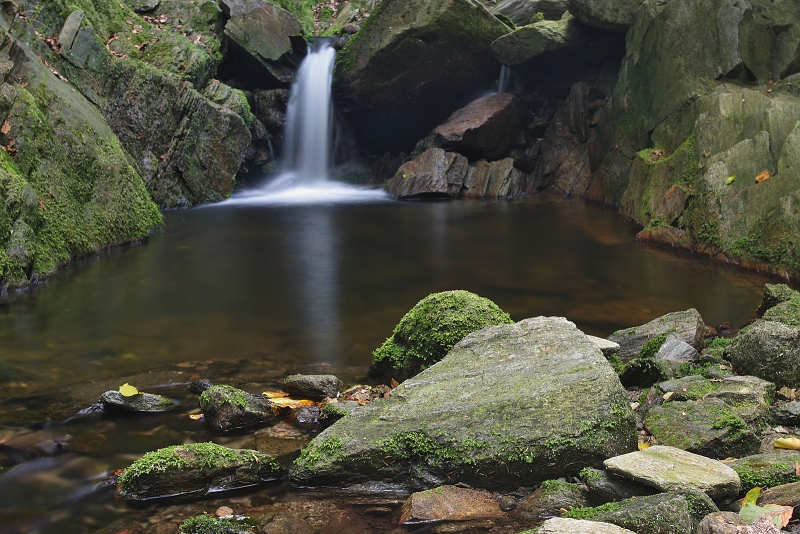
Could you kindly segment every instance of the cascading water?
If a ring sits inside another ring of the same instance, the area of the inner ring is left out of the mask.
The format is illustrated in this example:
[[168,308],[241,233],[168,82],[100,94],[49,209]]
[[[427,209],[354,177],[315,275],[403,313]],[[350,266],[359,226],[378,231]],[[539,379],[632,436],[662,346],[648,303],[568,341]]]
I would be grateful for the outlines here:
[[287,123],[284,138],[283,172],[260,189],[239,192],[225,203],[266,204],[371,201],[388,199],[384,190],[365,189],[330,181],[331,143],[333,124],[333,108],[331,98],[331,89],[336,52],[333,46],[334,38],[316,38],[309,43],[307,55],[301,63],[292,87],[286,115]]
[[498,82],[498,93],[503,93],[509,91],[511,87],[512,77],[513,71],[508,67],[504,65],[501,68],[501,70]]

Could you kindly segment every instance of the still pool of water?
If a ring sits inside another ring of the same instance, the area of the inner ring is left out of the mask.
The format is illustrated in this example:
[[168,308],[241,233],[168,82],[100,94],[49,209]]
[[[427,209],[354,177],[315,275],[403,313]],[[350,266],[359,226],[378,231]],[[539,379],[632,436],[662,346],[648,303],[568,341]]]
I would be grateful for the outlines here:
[[[759,302],[765,277],[634,243],[635,231],[611,211],[581,202],[536,198],[502,202],[403,203],[384,201],[304,204],[239,201],[201,208],[165,212],[165,227],[145,244],[87,259],[37,289],[12,299],[0,309],[0,448],[31,451],[26,461],[0,473],[0,522],[13,532],[87,532],[134,511],[114,499],[103,483],[110,470],[121,468],[148,450],[176,443],[209,439],[199,425],[186,416],[196,407],[196,398],[181,393],[188,378],[201,375],[257,391],[279,387],[281,378],[291,372],[333,372],[352,385],[364,376],[373,349],[379,346],[405,312],[428,293],[462,288],[492,299],[516,320],[539,315],[566,316],[587,333],[605,337],[616,329],[641,324],[665,313],[695,307],[710,326],[729,321],[736,327],[748,321]],[[79,404],[124,381],[165,391],[182,402],[177,414],[122,419],[99,414],[59,423],[52,406]],[[40,442],[64,443],[67,451],[58,454],[40,447]],[[56,422],[42,425],[45,414]]]

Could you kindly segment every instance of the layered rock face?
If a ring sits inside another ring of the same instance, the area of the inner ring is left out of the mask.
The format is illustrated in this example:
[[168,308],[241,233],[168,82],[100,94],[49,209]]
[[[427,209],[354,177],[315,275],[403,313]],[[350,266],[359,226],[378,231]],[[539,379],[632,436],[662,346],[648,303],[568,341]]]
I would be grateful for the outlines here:
[[338,56],[334,86],[334,97],[361,144],[374,153],[408,150],[453,111],[470,101],[481,89],[486,90],[497,77],[501,67],[488,50],[491,42],[512,30],[473,0],[385,0],[375,11],[358,34],[348,41]]

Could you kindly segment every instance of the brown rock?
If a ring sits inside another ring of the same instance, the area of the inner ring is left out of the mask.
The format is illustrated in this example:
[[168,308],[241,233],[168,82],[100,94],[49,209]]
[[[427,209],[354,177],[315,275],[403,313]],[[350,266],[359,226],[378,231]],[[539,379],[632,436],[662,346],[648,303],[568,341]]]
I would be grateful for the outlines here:
[[423,150],[432,147],[439,147],[458,152],[472,159],[476,159],[484,157],[490,160],[506,156],[513,146],[518,133],[526,123],[525,106],[519,97],[510,93],[501,93],[480,98],[453,113],[444,123],[436,127],[433,132],[417,145],[417,150]]
[[760,506],[767,504],[774,504],[784,506],[795,506],[800,505],[800,481],[764,489],[756,504]]
[[745,523],[738,514],[730,512],[715,512],[705,517],[698,526],[697,534],[743,534],[747,532],[747,528]]
[[460,196],[466,198],[503,198],[517,194],[524,189],[526,182],[526,175],[514,167],[514,158],[506,158],[495,162],[479,161],[464,178]]
[[386,188],[391,195],[398,199],[425,198],[456,198],[460,191],[465,177],[470,169],[466,158],[458,153],[446,152],[440,148],[430,148],[415,159],[405,163],[398,169],[394,177],[387,183]]
[[463,521],[479,519],[496,519],[504,516],[495,497],[490,492],[463,488],[455,486],[441,486],[436,488],[412,494],[403,506],[399,523],[403,524],[439,521]]

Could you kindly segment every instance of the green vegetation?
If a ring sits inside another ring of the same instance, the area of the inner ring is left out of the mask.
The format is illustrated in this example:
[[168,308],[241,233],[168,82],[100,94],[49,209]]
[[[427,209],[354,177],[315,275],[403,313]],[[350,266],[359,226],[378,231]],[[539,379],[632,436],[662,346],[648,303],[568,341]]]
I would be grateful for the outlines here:
[[592,467],[584,467],[579,473],[579,477],[582,481],[587,482],[595,482],[600,480],[601,474],[600,470]]
[[609,363],[617,375],[620,375],[624,369],[625,365],[619,355],[615,353],[607,357]]
[[[745,492],[755,487],[772,487],[800,481],[800,477],[796,476],[796,470],[795,463],[789,459],[785,461],[770,462],[757,456],[751,459],[744,459],[730,465],[738,474],[742,483],[742,491]],[[793,454],[792,459],[797,458]]]
[[395,329],[393,335],[380,347],[373,352],[374,360],[371,372],[378,375],[395,373],[400,378],[406,378],[415,374],[442,359],[453,346],[468,334],[487,326],[513,323],[510,317],[491,301],[469,292],[460,290],[432,294],[421,300],[403,317]]
[[668,337],[667,334],[660,334],[649,339],[644,343],[638,354],[638,358],[653,358],[664,343]]
[[233,519],[220,519],[206,515],[201,515],[185,520],[179,529],[182,534],[246,534],[252,532],[252,527],[259,524],[248,517],[241,520]]
[[591,520],[600,515],[613,512],[618,510],[623,506],[618,502],[611,502],[595,507],[571,507],[567,513],[563,515],[563,517],[582,520]]
[[306,447],[302,450],[300,455],[295,461],[295,466],[306,467],[311,467],[323,460],[329,458],[336,459],[343,456],[345,450],[343,442],[337,437],[326,437],[320,440],[314,440]]
[[227,385],[216,385],[203,392],[200,397],[200,405],[201,409],[206,409],[215,397],[220,402],[218,403],[231,405],[246,409],[249,405],[244,391],[238,389]]

